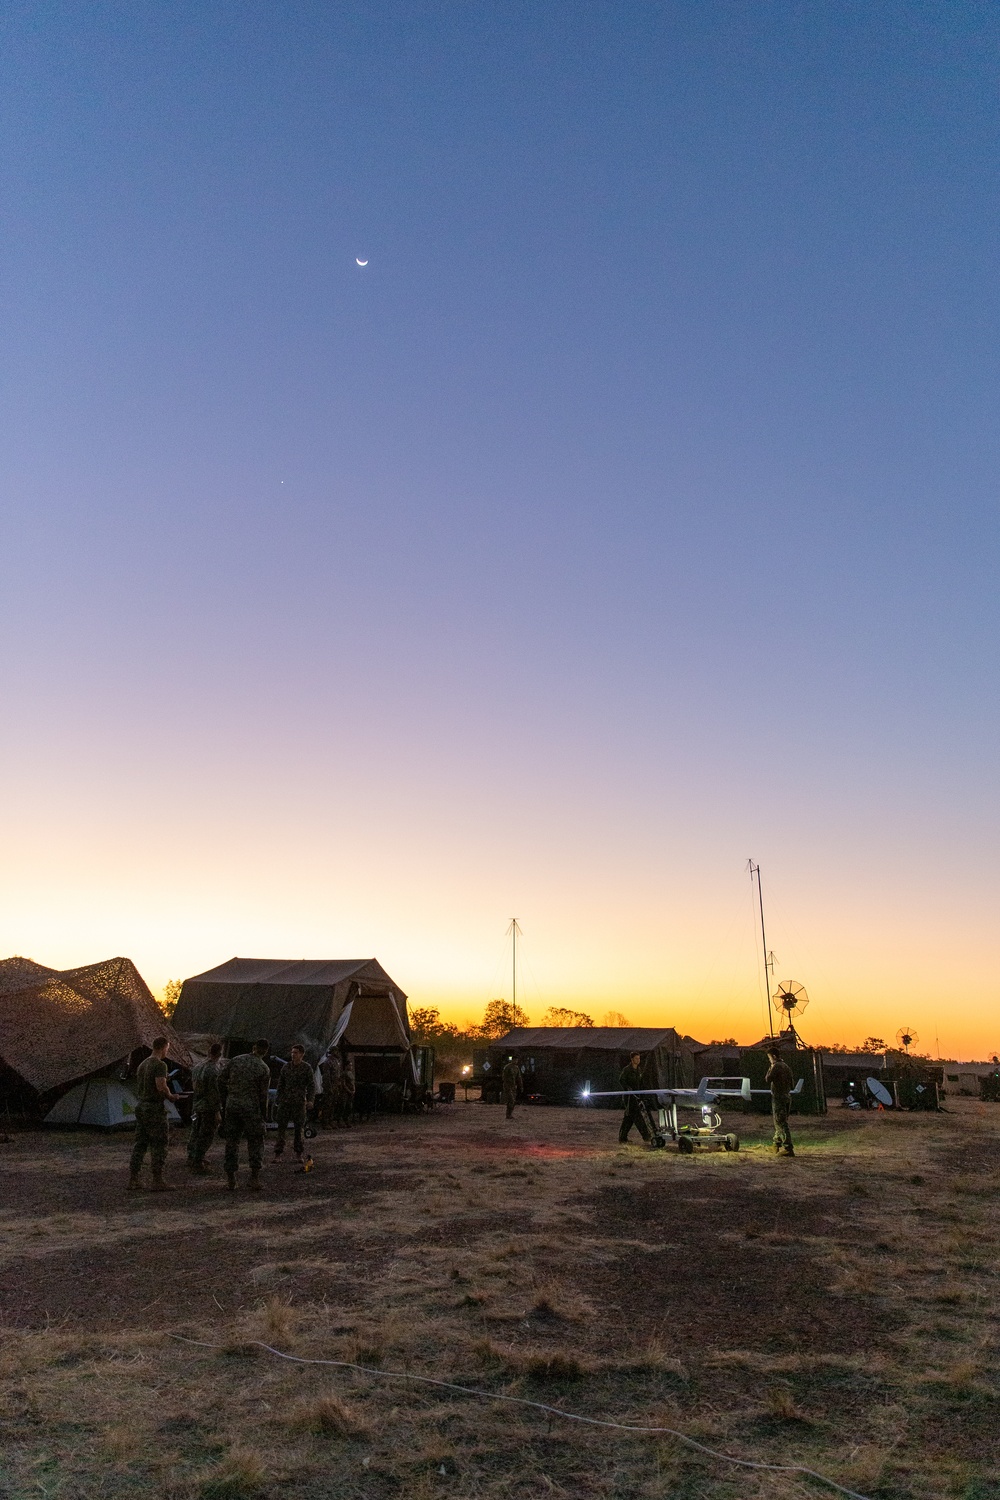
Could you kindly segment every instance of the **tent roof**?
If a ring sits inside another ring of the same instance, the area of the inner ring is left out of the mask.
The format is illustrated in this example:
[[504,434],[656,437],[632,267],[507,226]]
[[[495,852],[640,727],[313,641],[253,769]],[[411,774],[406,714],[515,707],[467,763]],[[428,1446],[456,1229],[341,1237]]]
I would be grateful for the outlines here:
[[174,1024],[183,1031],[244,1040],[266,1035],[275,1049],[302,1042],[310,1058],[319,1058],[334,1036],[346,1003],[353,1004],[346,1035],[349,1046],[407,1050],[409,1035],[404,993],[375,959],[293,961],[236,957],[208,972],[185,979],[174,1014]]
[[328,960],[300,960],[296,961],[234,957],[213,969],[192,977],[188,982],[236,984],[268,984],[318,986],[332,986],[351,976],[361,969],[375,963],[374,959]]
[[40,1093],[116,1064],[138,1047],[149,1047],[157,1034],[169,1037],[171,1058],[188,1066],[191,1055],[164,1018],[146,984],[131,961],[121,957],[66,971],[49,970],[22,959],[0,960],[0,1053],[5,1063]]
[[55,975],[58,971],[39,964],[31,959],[15,956],[0,962],[0,996],[35,984],[49,976]]
[[563,1050],[609,1050],[619,1052],[650,1051],[661,1045],[675,1048],[686,1045],[674,1028],[611,1027],[523,1027],[516,1028],[490,1046],[515,1048],[532,1047],[537,1049],[548,1048]]

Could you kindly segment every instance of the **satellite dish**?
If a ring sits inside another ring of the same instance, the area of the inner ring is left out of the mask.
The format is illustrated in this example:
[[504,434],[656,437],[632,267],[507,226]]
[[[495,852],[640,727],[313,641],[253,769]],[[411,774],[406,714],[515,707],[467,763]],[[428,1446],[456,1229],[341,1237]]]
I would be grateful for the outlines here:
[[796,1038],[796,1031],[793,1018],[805,1010],[809,1002],[809,998],[804,986],[796,981],[782,981],[778,986],[772,998],[784,1017],[785,1029]]
[[894,1102],[891,1093],[880,1081],[870,1076],[866,1081],[866,1085],[870,1094],[884,1107],[892,1107]]
[[904,1026],[899,1029],[896,1034],[896,1041],[908,1055],[910,1047],[919,1041],[919,1036],[914,1027],[908,1026]]
[[789,1019],[795,1014],[802,1014],[809,1002],[808,995],[803,985],[795,981],[780,982],[773,999]]

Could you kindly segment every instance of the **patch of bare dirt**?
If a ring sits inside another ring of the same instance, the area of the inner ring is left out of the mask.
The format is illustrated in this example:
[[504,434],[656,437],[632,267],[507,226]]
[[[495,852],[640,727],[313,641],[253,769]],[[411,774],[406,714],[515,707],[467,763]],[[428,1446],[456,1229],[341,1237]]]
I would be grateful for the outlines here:
[[[634,1338],[637,1324],[643,1333],[685,1347],[733,1347],[780,1352],[836,1353],[858,1347],[859,1336],[872,1319],[872,1301],[829,1293],[830,1267],[808,1241],[833,1234],[851,1212],[850,1201],[832,1196],[762,1196],[720,1172],[706,1195],[704,1182],[683,1183],[626,1183],[602,1189],[591,1198],[595,1223],[604,1232],[663,1246],[658,1250],[628,1248],[610,1265],[588,1267],[580,1286],[606,1309],[609,1344],[625,1348]],[[885,1332],[901,1323],[899,1314],[879,1313],[879,1327]]]

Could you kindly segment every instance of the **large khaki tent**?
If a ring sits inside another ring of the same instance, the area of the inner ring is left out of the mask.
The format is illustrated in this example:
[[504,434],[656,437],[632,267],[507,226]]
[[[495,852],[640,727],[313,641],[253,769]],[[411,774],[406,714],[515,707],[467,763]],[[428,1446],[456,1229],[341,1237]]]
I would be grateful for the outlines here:
[[171,1060],[189,1067],[191,1055],[166,1022],[149,989],[130,960],[120,957],[62,972],[19,957],[0,961],[0,1100],[18,1113],[42,1113],[74,1084],[135,1065],[159,1033],[169,1037]]
[[401,1055],[410,1049],[410,1036],[405,995],[376,960],[268,960],[235,957],[221,966],[185,980],[172,1021],[182,1034],[214,1035],[225,1041],[228,1054],[248,1049],[256,1037],[268,1037],[272,1050],[286,1057],[293,1043],[302,1043],[309,1061],[316,1064],[331,1045],[340,1045],[350,1052]]

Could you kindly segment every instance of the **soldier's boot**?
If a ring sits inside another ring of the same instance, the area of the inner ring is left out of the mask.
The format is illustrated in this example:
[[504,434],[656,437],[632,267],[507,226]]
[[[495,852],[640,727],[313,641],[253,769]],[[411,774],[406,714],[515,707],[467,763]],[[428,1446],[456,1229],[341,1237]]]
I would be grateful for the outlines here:
[[780,1149],[779,1154],[780,1154],[786,1157],[794,1157],[795,1153],[793,1147],[785,1147]]
[[262,1186],[260,1180],[260,1176],[258,1171],[252,1171],[250,1177],[248,1184],[249,1191],[262,1191]]
[[236,1187],[236,1174],[233,1172],[227,1172],[226,1174],[228,1190],[235,1191]]
[[134,1191],[141,1190],[141,1181],[138,1173],[131,1173],[129,1179],[127,1190]]
[[151,1190],[155,1192],[174,1191],[174,1185],[167,1183],[163,1180],[162,1170],[154,1169],[153,1168]]

